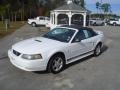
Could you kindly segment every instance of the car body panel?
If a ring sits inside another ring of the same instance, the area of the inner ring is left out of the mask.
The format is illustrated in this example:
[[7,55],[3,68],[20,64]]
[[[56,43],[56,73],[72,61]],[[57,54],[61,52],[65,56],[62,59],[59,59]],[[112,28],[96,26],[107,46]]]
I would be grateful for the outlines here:
[[[61,28],[65,28],[75,30],[75,32],[71,39],[68,43],[50,39],[43,37],[39,37],[33,38],[26,40],[20,42],[12,46],[12,50],[11,48],[8,52],[8,55],[10,59],[11,63],[17,67],[27,71],[31,71],[46,70],[47,68],[48,63],[51,57],[57,53],[63,53],[65,56],[65,63],[68,64],[72,62],[77,61],[77,60],[92,54],[95,52],[93,52],[96,46],[99,42],[104,43],[104,36],[102,32],[100,31],[94,31],[98,34],[96,36],[82,40],[79,42],[72,42],[72,41],[75,37],[78,32],[79,31],[75,28],[67,27],[59,27]],[[32,60],[27,60],[22,58],[23,53],[24,54],[30,54],[28,55],[40,54],[42,55],[42,59]],[[13,50],[20,52],[20,56],[17,56],[13,54]]]
[[43,52],[50,49],[51,51],[54,47],[55,48],[59,47],[65,44],[63,42],[55,41],[57,40],[52,40],[47,38],[41,37],[36,37],[38,38],[33,38],[22,41],[12,46],[12,48],[24,54],[40,54],[38,53]]
[[28,24],[36,23],[34,24],[38,25],[45,25],[50,22],[49,18],[48,17],[40,16],[38,17],[37,17],[33,19],[28,19]]
[[92,19],[94,20],[90,20],[90,24],[93,25],[104,25],[105,21],[104,20],[96,19]]
[[120,25],[120,19],[116,20],[110,20],[109,23],[111,25]]

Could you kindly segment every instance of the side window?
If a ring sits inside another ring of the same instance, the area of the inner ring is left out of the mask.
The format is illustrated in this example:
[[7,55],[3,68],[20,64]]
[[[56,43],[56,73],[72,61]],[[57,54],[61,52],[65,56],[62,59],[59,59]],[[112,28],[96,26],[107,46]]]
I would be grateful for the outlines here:
[[42,17],[38,18],[41,20],[44,20],[44,18]]
[[86,39],[84,32],[81,30],[79,30],[79,31],[74,38],[72,42],[75,42],[80,41]]
[[83,30],[84,33],[86,38],[89,38],[89,35],[87,30]]
[[87,29],[82,31],[84,32],[86,38],[88,38],[96,36],[97,34],[93,31],[89,29],[87,30]]

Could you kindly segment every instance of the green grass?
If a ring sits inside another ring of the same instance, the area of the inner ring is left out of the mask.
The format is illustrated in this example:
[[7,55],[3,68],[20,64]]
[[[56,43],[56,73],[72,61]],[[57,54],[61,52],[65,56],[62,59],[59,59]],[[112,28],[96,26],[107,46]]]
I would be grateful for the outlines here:
[[21,27],[26,23],[22,21],[11,22],[10,24],[10,27],[6,30],[5,24],[1,21],[0,22],[0,38],[6,37],[5,36],[10,34],[13,33],[13,32]]

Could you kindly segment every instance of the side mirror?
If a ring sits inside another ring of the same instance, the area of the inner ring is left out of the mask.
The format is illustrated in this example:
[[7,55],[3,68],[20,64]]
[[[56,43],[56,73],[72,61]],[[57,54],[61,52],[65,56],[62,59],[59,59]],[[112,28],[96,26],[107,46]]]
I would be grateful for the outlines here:
[[81,40],[79,39],[75,39],[74,43],[81,42]]

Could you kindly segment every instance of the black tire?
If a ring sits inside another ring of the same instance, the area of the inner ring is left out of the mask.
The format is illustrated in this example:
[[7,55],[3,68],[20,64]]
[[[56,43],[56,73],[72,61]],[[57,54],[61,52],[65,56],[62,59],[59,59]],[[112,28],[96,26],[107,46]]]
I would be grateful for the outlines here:
[[116,26],[116,23],[113,23],[113,26]]
[[96,22],[95,21],[93,25],[96,26],[97,26]]
[[99,56],[101,54],[102,50],[102,44],[98,44],[95,48],[94,52],[94,56]]
[[33,26],[31,27],[33,27],[37,26],[36,25],[35,21],[34,23],[33,21],[31,25]]
[[104,26],[106,24],[102,23],[101,26]]
[[[50,72],[54,74],[56,74],[62,71],[64,67],[65,63],[65,59],[63,55],[59,54],[57,54],[52,57],[51,58],[48,64],[48,69],[47,67],[48,72]],[[58,58],[59,60],[57,63]],[[58,62],[59,62],[59,63],[58,64]],[[55,66],[55,64],[56,64],[56,65]]]

